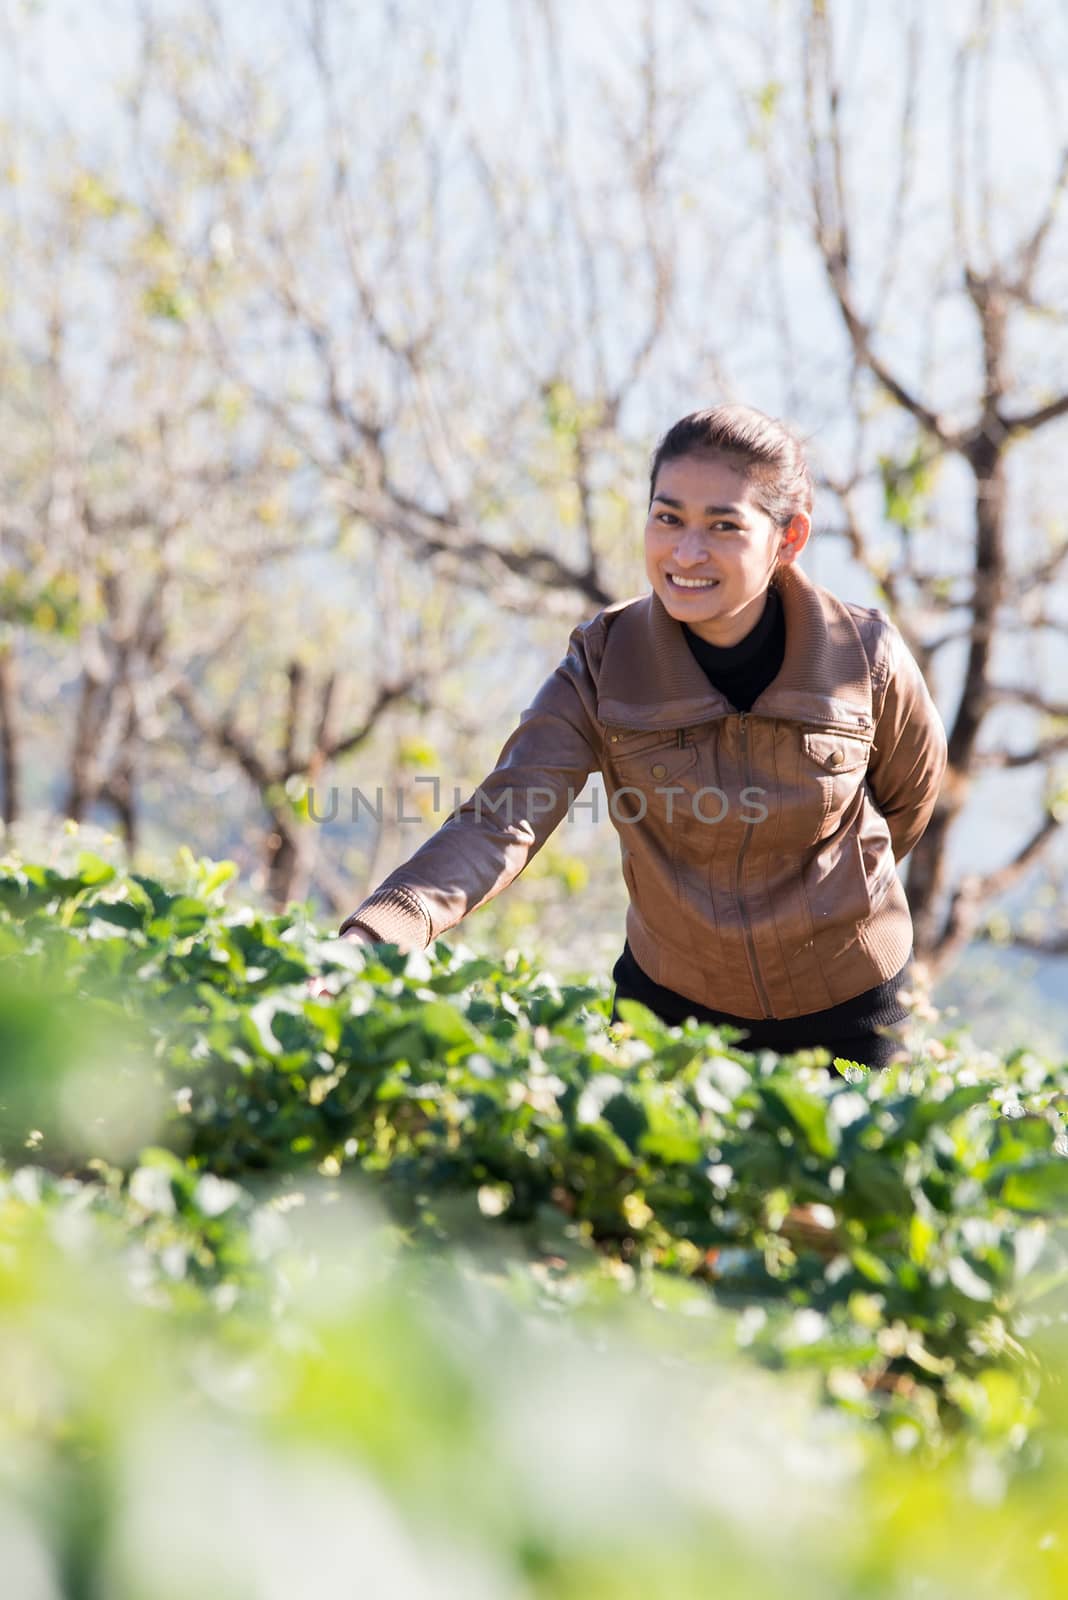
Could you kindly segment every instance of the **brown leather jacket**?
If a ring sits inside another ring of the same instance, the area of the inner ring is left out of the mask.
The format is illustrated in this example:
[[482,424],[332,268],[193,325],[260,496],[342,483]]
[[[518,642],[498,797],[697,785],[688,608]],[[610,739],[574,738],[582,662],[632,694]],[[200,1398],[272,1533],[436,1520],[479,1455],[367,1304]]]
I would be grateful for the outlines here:
[[573,630],[566,656],[541,686],[481,787],[346,920],[406,949],[422,948],[510,885],[573,806],[593,770],[603,772],[629,897],[625,931],[637,961],[652,979],[711,1008],[742,1016],[788,1018],[846,1001],[899,971],[912,950],[912,921],[896,865],[921,838],[935,805],[948,756],[945,730],[916,663],[896,627],[881,610],[844,602],[791,563],[774,574],[783,602],[786,640],[783,667],[747,712],[738,713],[710,683],[688,648],[683,631],[654,593],[613,604]]

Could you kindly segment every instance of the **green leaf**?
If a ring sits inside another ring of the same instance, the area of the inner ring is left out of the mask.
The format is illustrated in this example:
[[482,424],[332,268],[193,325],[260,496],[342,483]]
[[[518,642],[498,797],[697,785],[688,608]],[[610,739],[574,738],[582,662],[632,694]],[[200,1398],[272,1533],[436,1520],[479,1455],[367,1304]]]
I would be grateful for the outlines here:
[[226,883],[232,880],[237,874],[239,870],[237,863],[232,860],[222,860],[213,864],[204,863],[205,866],[210,866],[200,885],[202,895],[206,898]]
[[90,886],[94,886],[110,882],[116,877],[116,869],[102,858],[90,852],[80,852],[77,858],[77,872],[83,883]]
[[990,1097],[990,1086],[982,1083],[958,1086],[941,1099],[929,1094],[917,1098],[907,1118],[902,1131],[904,1139],[919,1140],[929,1128],[936,1124],[947,1126],[973,1106],[988,1101]]
[[878,1284],[885,1285],[893,1282],[893,1273],[889,1265],[877,1255],[863,1246],[855,1246],[849,1252],[850,1258],[855,1268],[867,1279]]
[[999,1195],[1002,1201],[1013,1209],[1027,1212],[1060,1213],[1068,1211],[1068,1157],[1051,1157],[1044,1160],[1022,1163],[1007,1173],[1000,1173]]
[[622,1091],[613,1095],[604,1105],[601,1112],[602,1118],[622,1140],[629,1150],[636,1153],[640,1146],[644,1147],[645,1136],[649,1125],[646,1106],[640,1102],[630,1093]]
[[786,1122],[801,1134],[811,1150],[817,1155],[831,1159],[837,1150],[837,1129],[833,1131],[829,1122],[827,1101],[810,1092],[795,1080],[780,1076],[764,1084],[764,1093],[769,1106],[778,1106],[785,1114]]
[[911,1209],[911,1196],[895,1159],[862,1150],[854,1155],[847,1166],[845,1176],[845,1192],[871,1214],[905,1216]]
[[435,1000],[427,1002],[420,1007],[418,1014],[418,1022],[427,1038],[435,1045],[443,1049],[451,1049],[457,1046],[474,1046],[477,1041],[477,1035],[458,1010],[444,1001]]
[[108,902],[97,901],[85,906],[83,913],[85,918],[103,922],[128,929],[142,928],[144,923],[144,911],[126,901]]

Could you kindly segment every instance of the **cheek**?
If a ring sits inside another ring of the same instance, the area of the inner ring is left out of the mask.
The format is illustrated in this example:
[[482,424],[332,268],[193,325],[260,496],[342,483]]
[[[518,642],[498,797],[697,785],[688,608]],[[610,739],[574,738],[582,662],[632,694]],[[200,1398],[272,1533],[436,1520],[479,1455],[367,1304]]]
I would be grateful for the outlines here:
[[646,529],[644,544],[646,562],[654,562],[662,559],[665,546],[659,530]]

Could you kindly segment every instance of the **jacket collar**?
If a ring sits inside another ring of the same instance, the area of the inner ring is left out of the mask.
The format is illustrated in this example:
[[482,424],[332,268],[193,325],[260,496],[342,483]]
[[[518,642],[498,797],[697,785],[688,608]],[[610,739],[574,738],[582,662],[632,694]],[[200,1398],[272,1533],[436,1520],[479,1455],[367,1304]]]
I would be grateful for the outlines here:
[[[752,714],[869,732],[873,729],[871,681],[867,654],[849,607],[830,591],[812,581],[795,562],[777,569],[773,579],[782,599],[785,628],[785,657],[777,675],[752,704]],[[609,627],[598,680],[598,716],[602,723],[642,729],[677,728],[730,714],[736,710],[721,692],[713,687],[688,647],[681,623],[671,617],[655,591],[618,607]]]

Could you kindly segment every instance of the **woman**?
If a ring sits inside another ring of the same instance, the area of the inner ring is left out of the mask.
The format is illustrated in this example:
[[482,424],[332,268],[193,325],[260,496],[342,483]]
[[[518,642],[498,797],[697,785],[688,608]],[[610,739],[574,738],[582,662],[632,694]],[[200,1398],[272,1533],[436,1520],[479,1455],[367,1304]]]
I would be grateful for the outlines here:
[[816,1045],[874,1068],[890,1062],[895,1041],[879,1031],[909,1015],[897,996],[912,956],[912,922],[896,866],[922,835],[935,805],[947,758],[945,730],[914,659],[885,613],[844,601],[807,578],[798,562],[811,532],[812,486],[801,445],[789,428],[749,407],[730,405],[690,414],[666,432],[652,458],[644,559],[652,593],[609,606],[572,631],[567,655],[535,695],[480,790],[343,922],[341,935],[420,949],[509,885],[573,806],[592,770],[604,775],[629,895],[624,949],[614,968],[615,998],[636,998],[671,1024],[689,1017],[744,1027],[743,1048],[786,1052]]

